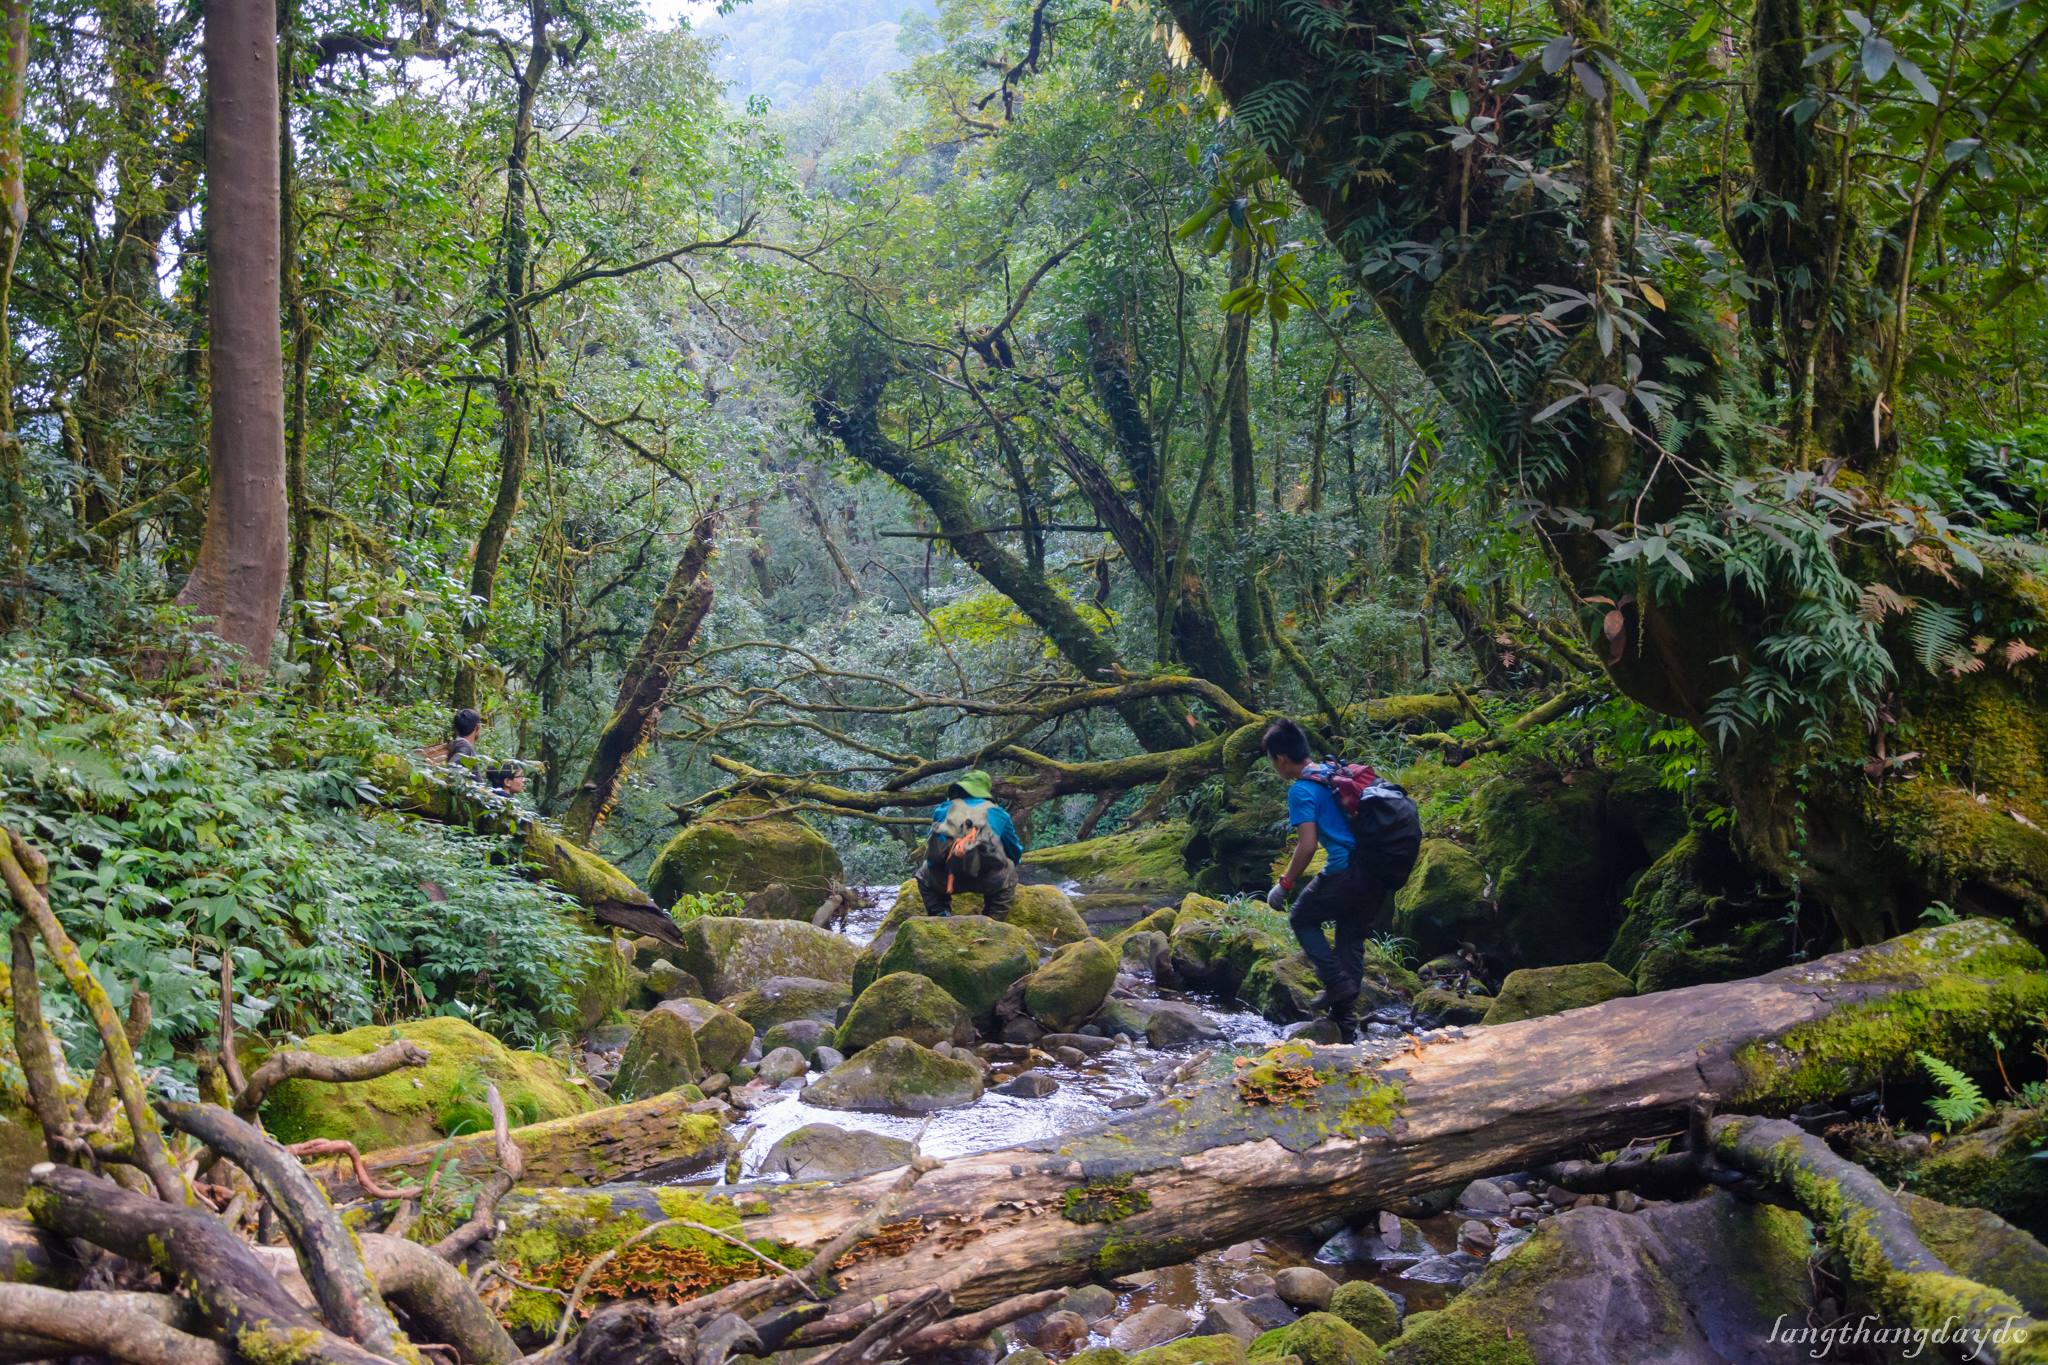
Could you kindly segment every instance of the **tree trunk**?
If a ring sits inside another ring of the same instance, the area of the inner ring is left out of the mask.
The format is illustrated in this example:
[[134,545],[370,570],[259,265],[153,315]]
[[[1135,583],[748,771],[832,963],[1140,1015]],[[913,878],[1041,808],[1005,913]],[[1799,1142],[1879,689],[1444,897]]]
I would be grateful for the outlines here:
[[[1219,1059],[1205,1083],[1090,1131],[942,1161],[920,1179],[869,1251],[839,1273],[842,1292],[856,1297],[910,1290],[968,1266],[953,1306],[966,1311],[1032,1290],[1183,1262],[1204,1250],[1385,1206],[1401,1197],[1681,1128],[1697,1097],[1783,1112],[1840,1084],[1844,1065],[1856,1087],[1915,1067],[1914,1048],[1937,1046],[1955,1057],[1983,1048],[1986,1031],[2020,1027],[2048,1002],[2043,957],[2003,924],[1967,920],[1757,978],[1623,999],[1416,1047],[1404,1040],[1319,1049],[1291,1043],[1236,1071]],[[747,1236],[816,1247],[880,1200],[899,1176],[894,1171],[828,1185],[752,1187],[747,1196],[766,1211],[746,1219]],[[546,1196],[509,1199],[500,1211],[511,1234],[561,1216]],[[663,1187],[616,1185],[611,1209],[657,1217]]]
[[[1230,312],[1225,323],[1226,406],[1231,488],[1231,529],[1237,553],[1247,556],[1238,573],[1235,594],[1236,625],[1240,648],[1250,674],[1261,677],[1270,645],[1270,628],[1259,593],[1256,564],[1249,556],[1257,509],[1256,451],[1250,424],[1249,350],[1251,335],[1251,313],[1248,309]],[[1241,242],[1232,248],[1229,285],[1233,291],[1251,283],[1253,264],[1250,244]]]
[[[530,44],[524,64],[512,72],[516,87],[516,106],[507,160],[504,224],[501,237],[503,313],[501,370],[496,388],[500,417],[499,470],[494,500],[476,541],[469,584],[471,617],[464,631],[473,655],[482,645],[488,630],[488,612],[512,523],[519,507],[530,451],[534,405],[532,359],[529,353],[525,297],[530,288],[529,169],[539,88],[551,63],[553,51],[548,32],[551,14],[547,0],[530,0]],[[478,706],[480,677],[474,660],[465,660],[458,669],[452,704],[457,708]]]
[[27,221],[22,124],[25,99],[30,29],[28,0],[4,0],[0,5],[0,117],[0,630],[11,628],[19,619],[29,551],[27,470],[15,424],[12,363],[11,290],[14,271]]
[[627,768],[655,731],[676,669],[713,604],[713,587],[706,571],[718,514],[714,508],[698,520],[660,598],[635,656],[621,680],[614,711],[598,737],[596,746],[561,822],[565,835],[579,843],[588,845],[607,817]]
[[283,364],[280,329],[279,165],[276,6],[269,0],[215,0],[208,6],[204,41],[208,86],[206,242],[210,338],[211,411],[209,501],[200,546],[178,601],[245,656],[245,666],[259,674],[268,669],[287,572],[288,527],[284,462]]

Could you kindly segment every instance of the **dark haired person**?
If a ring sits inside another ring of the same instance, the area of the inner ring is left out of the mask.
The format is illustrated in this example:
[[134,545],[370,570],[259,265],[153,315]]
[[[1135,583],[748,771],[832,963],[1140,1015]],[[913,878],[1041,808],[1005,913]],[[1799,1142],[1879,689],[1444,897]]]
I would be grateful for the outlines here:
[[[1331,785],[1311,779],[1309,738],[1298,723],[1285,718],[1272,722],[1261,735],[1261,747],[1275,772],[1288,781],[1288,818],[1297,835],[1292,858],[1266,898],[1272,907],[1288,911],[1290,926],[1325,989],[1311,1000],[1311,1007],[1335,1021],[1348,1037],[1353,1010],[1364,980],[1364,944],[1384,893],[1365,868],[1352,866],[1356,837]],[[1326,850],[1326,866],[1295,893],[1318,847]],[[1324,931],[1324,925],[1334,925],[1334,946]]]
[[453,713],[451,726],[452,736],[448,746],[447,756],[449,763],[460,763],[467,767],[474,767],[477,756],[475,740],[480,730],[481,716],[477,709],[465,707],[457,710]]

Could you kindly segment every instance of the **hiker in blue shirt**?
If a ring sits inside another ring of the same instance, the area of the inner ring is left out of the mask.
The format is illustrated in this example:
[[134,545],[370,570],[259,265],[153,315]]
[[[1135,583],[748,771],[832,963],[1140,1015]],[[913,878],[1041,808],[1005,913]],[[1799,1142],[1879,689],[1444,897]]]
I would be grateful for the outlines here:
[[1005,920],[1013,904],[1023,846],[1008,812],[994,802],[990,775],[979,769],[965,773],[948,788],[948,800],[935,807],[925,856],[915,875],[927,914],[950,915],[953,895],[963,892],[982,894],[986,916]]
[[[1351,863],[1356,838],[1331,786],[1308,778],[1310,748],[1306,734],[1294,720],[1275,720],[1262,734],[1262,748],[1276,773],[1288,780],[1288,822],[1297,832],[1291,862],[1266,897],[1273,908],[1288,910],[1289,924],[1325,989],[1309,1001],[1312,1008],[1335,1021],[1347,1034],[1364,978],[1364,945],[1384,892],[1377,882]],[[1295,890],[1319,846],[1327,851],[1325,867],[1295,895]],[[1324,933],[1324,924],[1335,924],[1334,947]]]

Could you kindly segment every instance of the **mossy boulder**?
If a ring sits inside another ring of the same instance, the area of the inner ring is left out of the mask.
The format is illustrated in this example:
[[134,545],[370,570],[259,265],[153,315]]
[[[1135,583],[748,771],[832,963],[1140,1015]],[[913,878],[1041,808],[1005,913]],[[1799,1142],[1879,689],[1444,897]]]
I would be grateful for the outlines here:
[[1492,873],[1500,926],[1494,942],[1511,961],[1540,965],[1585,961],[1604,954],[1613,936],[1619,904],[1618,873],[1609,849],[1604,796],[1611,774],[1593,770],[1562,775],[1506,775],[1481,788],[1473,800],[1477,862]]
[[849,984],[804,977],[772,977],[752,988],[728,997],[719,1003],[744,1020],[759,1034],[764,1035],[776,1025],[801,1019],[814,1019],[830,1023],[849,998]]
[[864,1112],[927,1113],[971,1103],[983,1093],[982,1071],[971,1063],[942,1056],[907,1039],[891,1037],[882,1040],[834,1068],[802,1091],[804,1101],[820,1107]]
[[1916,1192],[1945,1203],[1987,1209],[2037,1237],[2048,1238],[2048,1159],[2039,1155],[2048,1149],[2048,1109],[2001,1106],[1971,1128],[1940,1143],[1918,1169],[1913,1181]]
[[2048,1250],[2037,1239],[1986,1209],[1953,1206],[1906,1192],[1896,1197],[1924,1244],[1956,1274],[2009,1294],[2036,1320],[2048,1320]]
[[1494,1001],[1487,997],[1440,988],[1430,988],[1417,993],[1412,1000],[1412,1006],[1416,1014],[1446,1025],[1464,1025],[1482,1023]]
[[681,1015],[661,1008],[645,1012],[636,1023],[611,1083],[610,1094],[615,1100],[626,1101],[649,1097],[698,1081],[706,1074],[697,1043],[696,1032]]
[[1157,933],[1169,937],[1179,914],[1179,903],[1154,909],[1132,924],[1110,936],[1106,941],[1121,953],[1126,943],[1139,936]]
[[1118,954],[1101,940],[1091,938],[1069,944],[1059,949],[1042,965],[1023,979],[1023,1001],[1026,1013],[1053,1032],[1072,1030],[1087,1022],[1102,1005],[1114,983],[1119,965]]
[[[1310,1018],[1313,1012],[1309,1002],[1322,988],[1312,965],[1304,955],[1297,951],[1260,958],[1245,975],[1237,990],[1237,995],[1242,1002],[1269,1020],[1278,1023],[1289,1023]],[[1368,1010],[1392,997],[1374,980],[1362,982],[1361,1002]]]
[[1291,1355],[1299,1359],[1302,1365],[1376,1365],[1382,1358],[1380,1347],[1370,1337],[1329,1311],[1308,1313],[1292,1324],[1263,1333],[1252,1341],[1246,1354],[1251,1362],[1260,1362]]
[[1541,968],[1528,968],[1511,972],[1502,983],[1500,993],[1488,1009],[1483,1022],[1495,1025],[1542,1017],[1634,994],[1632,982],[1602,961]]
[[549,1026],[566,1032],[580,1033],[612,1019],[641,993],[646,977],[633,964],[633,952],[627,943],[586,916],[578,916],[579,924],[591,937],[567,972],[567,1001],[561,1009],[546,1020]]
[[1408,881],[1393,897],[1392,932],[1411,941],[1418,957],[1427,958],[1455,950],[1462,942],[1484,943],[1493,937],[1497,919],[1487,896],[1489,885],[1484,868],[1469,851],[1445,838],[1424,839],[1417,863]]
[[1080,883],[1087,890],[1115,890],[1152,893],[1183,893],[1192,887],[1182,851],[1189,830],[1185,821],[1172,820],[1083,841],[1033,850],[1025,855],[1021,865],[1026,871],[1059,881]]
[[990,1017],[996,1004],[1011,985],[1038,966],[1038,944],[1024,928],[976,915],[955,915],[948,917],[916,917],[900,925],[888,947],[873,963],[876,977],[893,972],[913,972],[933,980],[979,1020]]
[[910,971],[896,971],[880,976],[857,997],[837,1033],[834,1045],[841,1053],[850,1056],[888,1037],[907,1038],[928,1048],[942,1043],[971,1044],[976,1038],[973,1019],[958,1001],[930,978]]
[[659,905],[672,906],[684,894],[711,892],[755,893],[779,882],[800,896],[814,893],[821,901],[831,883],[844,877],[843,865],[834,848],[798,816],[784,815],[763,818],[772,806],[755,798],[739,798],[710,807],[682,830],[658,854],[650,870],[648,890]]
[[474,1127],[483,1107],[485,1082],[495,1082],[514,1122],[531,1123],[582,1113],[597,1106],[589,1091],[571,1082],[566,1068],[550,1056],[515,1050],[459,1019],[431,1018],[306,1038],[297,1049],[335,1058],[364,1055],[397,1037],[412,1041],[429,1053],[426,1067],[401,1069],[375,1080],[333,1084],[294,1079],[276,1087],[265,1102],[262,1116],[269,1131],[286,1144],[320,1137],[352,1141],[362,1150],[399,1146]]
[[696,1047],[705,1073],[729,1072],[745,1055],[755,1036],[753,1028],[737,1015],[708,1000],[700,998],[682,998],[664,1002],[649,1013],[672,1015],[685,1023],[695,1037]]
[[1233,994],[1254,966],[1263,958],[1284,956],[1294,948],[1281,914],[1254,908],[1249,901],[1228,902],[1192,893],[1181,902],[1169,939],[1173,971],[1189,985]]
[[763,1172],[786,1174],[797,1180],[831,1180],[846,1179],[907,1165],[915,1154],[914,1144],[904,1139],[878,1133],[846,1129],[831,1124],[815,1123],[796,1129],[777,1141],[763,1160]]
[[1385,1344],[1400,1333],[1400,1309],[1390,1295],[1369,1280],[1353,1280],[1338,1285],[1331,1298],[1328,1311],[1379,1344]]
[[850,981],[861,951],[841,936],[803,922],[708,916],[689,921],[682,929],[684,944],[674,952],[675,963],[703,983],[709,998],[722,999],[755,989],[774,977],[802,977],[834,983]]
[[1245,1365],[1247,1360],[1246,1347],[1236,1337],[1225,1335],[1206,1335],[1186,1338],[1140,1351],[1127,1357],[1131,1365]]
[[[1056,946],[1090,937],[1090,930],[1069,896],[1056,885],[1021,885],[1016,888],[1013,905],[1005,921],[1026,929],[1041,945]],[[897,901],[878,929],[878,939],[913,919],[927,914],[920,886],[912,879],[899,886]],[[984,913],[983,896],[965,891],[952,897],[951,916],[978,916]]]

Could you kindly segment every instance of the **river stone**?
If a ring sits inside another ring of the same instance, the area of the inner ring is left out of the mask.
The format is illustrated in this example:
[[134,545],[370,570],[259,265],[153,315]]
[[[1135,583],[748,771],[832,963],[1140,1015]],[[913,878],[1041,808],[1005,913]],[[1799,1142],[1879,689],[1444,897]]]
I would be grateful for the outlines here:
[[845,1057],[837,1049],[827,1045],[821,1045],[812,1053],[811,1060],[813,1067],[822,1072],[829,1071],[844,1063]]
[[762,1170],[766,1173],[783,1173],[799,1180],[832,1180],[850,1178],[907,1165],[913,1156],[914,1146],[906,1140],[882,1134],[841,1128],[833,1124],[813,1123],[792,1131],[773,1145],[764,1160]]
[[765,1035],[775,1025],[802,1019],[813,1019],[830,1023],[839,1007],[850,998],[847,984],[804,977],[772,977],[750,989],[725,998],[721,1004],[751,1025],[757,1034]]
[[832,882],[843,877],[843,866],[833,847],[796,815],[759,818],[772,807],[758,798],[738,798],[708,808],[668,842],[656,858],[648,874],[647,889],[659,905],[670,907],[684,894],[711,892],[752,892],[780,882],[804,894],[816,893],[812,909],[822,900]]
[[676,951],[677,964],[703,982],[708,996],[723,999],[761,986],[774,977],[801,977],[835,983],[850,981],[859,949],[839,935],[796,921],[756,920],[722,916],[705,916],[689,921],[683,928],[684,945]]
[[801,889],[782,882],[776,882],[745,895],[742,913],[748,918],[801,920],[809,923],[825,897],[821,892]]
[[794,1048],[808,1060],[813,1059],[820,1048],[833,1035],[829,1025],[815,1019],[799,1019],[775,1025],[768,1029],[762,1040],[764,1046],[772,1051],[779,1048]]
[[1400,1309],[1392,1296],[1368,1280],[1353,1280],[1337,1286],[1328,1305],[1329,1311],[1369,1337],[1375,1342],[1384,1345],[1400,1333]]
[[1649,1360],[1689,1364],[1738,1360],[1764,1365],[1788,1365],[1805,1360],[1807,1347],[1773,1336],[1773,1323],[1808,1321],[1810,1232],[1799,1214],[1764,1204],[1744,1204],[1724,1191],[1691,1202],[1654,1205],[1633,1216],[1591,1206],[1568,1211],[1543,1223],[1526,1241],[1495,1261],[1442,1311],[1414,1316],[1386,1353],[1390,1365],[1426,1365],[1467,1357],[1479,1342],[1522,1341],[1528,1359],[1590,1365],[1630,1365]]
[[878,973],[915,972],[934,981],[978,1019],[987,1018],[1009,987],[1037,967],[1037,943],[1025,929],[981,916],[954,916],[941,918],[914,918],[903,924],[875,966]]
[[1162,930],[1142,930],[1122,939],[1120,946],[1120,964],[1126,970],[1151,976],[1157,982],[1163,974],[1170,977],[1170,939]]
[[1167,1344],[1140,1351],[1129,1357],[1129,1365],[1246,1365],[1247,1358],[1244,1343],[1229,1334],[1186,1336]]
[[1028,1045],[1040,1041],[1044,1035],[1044,1029],[1026,1014],[1004,1021],[1001,1038],[1006,1043]]
[[1202,1336],[1227,1335],[1247,1344],[1259,1334],[1260,1329],[1237,1303],[1223,1302],[1211,1306],[1195,1329]]
[[1262,1333],[1293,1322],[1298,1316],[1295,1310],[1273,1293],[1266,1293],[1252,1296],[1236,1301],[1236,1306],[1246,1314]]
[[1089,1335],[1089,1324],[1077,1314],[1068,1311],[1058,1310],[1047,1314],[1037,1326],[1032,1338],[1033,1344],[1048,1352],[1064,1354],[1087,1340]]
[[1495,933],[1494,910],[1487,897],[1489,879],[1479,861],[1463,847],[1444,838],[1422,840],[1416,866],[1393,900],[1393,932],[1414,944],[1419,957],[1432,958],[1455,950],[1461,942],[1487,942]]
[[1449,1285],[1460,1284],[1483,1268],[1486,1262],[1460,1248],[1445,1255],[1423,1259],[1403,1270],[1399,1276],[1401,1280],[1420,1284]]
[[731,1071],[742,1062],[755,1039],[753,1029],[737,1015],[706,999],[683,998],[664,1002],[649,1014],[671,1014],[683,1020],[694,1035],[700,1060],[707,1071]]
[[975,1039],[975,1028],[967,1010],[950,994],[930,978],[910,971],[895,971],[880,977],[859,994],[833,1042],[839,1051],[852,1055],[886,1037],[902,1037],[934,1049],[944,1043],[971,1044]]
[[1077,1313],[1090,1323],[1099,1321],[1115,1311],[1118,1304],[1118,1296],[1105,1286],[1089,1284],[1077,1287],[1068,1293],[1059,1305],[1062,1309]]
[[779,1085],[784,1081],[803,1076],[809,1068],[807,1059],[799,1050],[789,1047],[778,1047],[764,1057],[756,1068],[758,1077],[773,1085]]
[[1469,1183],[1459,1195],[1456,1204],[1462,1210],[1485,1217],[1505,1215],[1511,1206],[1509,1193],[1500,1185],[1489,1179],[1479,1179]]
[[1186,1313],[1162,1303],[1141,1309],[1115,1326],[1108,1335],[1109,1345],[1114,1349],[1132,1352],[1163,1344],[1188,1333],[1193,1325]]
[[695,976],[683,970],[665,958],[655,960],[647,969],[643,986],[656,1003],[673,998],[703,996],[703,988]]
[[1059,1082],[1044,1071],[1035,1068],[1021,1073],[1009,1081],[995,1088],[996,1093],[1019,1098],[1042,1098],[1056,1092],[1059,1088]]
[[1490,1026],[1542,1017],[1635,994],[1631,981],[1605,962],[1585,962],[1552,967],[1522,969],[1509,973],[1483,1021]]
[[1404,1266],[1434,1257],[1437,1253],[1414,1223],[1382,1212],[1379,1227],[1371,1224],[1350,1228],[1330,1238],[1318,1252],[1316,1258],[1319,1262],[1346,1264],[1359,1263],[1384,1267]]
[[1446,1025],[1470,1025],[1482,1022],[1494,1001],[1484,996],[1458,993],[1447,989],[1433,988],[1416,993],[1411,1005],[1417,1016]]
[[981,1072],[970,1063],[943,1057],[904,1038],[886,1038],[834,1068],[803,1091],[804,1101],[821,1107],[869,1112],[925,1113],[971,1103],[984,1093]]
[[1310,1266],[1289,1266],[1275,1273],[1276,1294],[1285,1302],[1298,1309],[1306,1311],[1326,1309],[1337,1286],[1334,1279],[1322,1271]]
[[1117,956],[1103,941],[1091,938],[1061,946],[1040,968],[1023,978],[1023,1002],[1026,1012],[1048,1030],[1057,1031],[1078,1027],[1094,1015],[1108,995],[1117,973]]
[[1145,1022],[1145,1037],[1154,1048],[1166,1048],[1199,1042],[1220,1040],[1224,1035],[1220,1027],[1207,1015],[1192,1005],[1175,1001],[1154,1001]]
[[[1370,1338],[1335,1315],[1327,1312],[1313,1312],[1293,1323],[1262,1334],[1251,1343],[1248,1354],[1255,1361],[1291,1355],[1297,1357],[1302,1365],[1376,1365],[1381,1357],[1380,1349]],[[1466,1357],[1450,1357],[1462,1362]]]
[[658,1009],[643,1013],[626,1046],[610,1085],[609,1095],[620,1102],[655,1096],[699,1079],[705,1073],[695,1034],[688,1021],[676,1013]]

